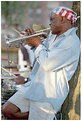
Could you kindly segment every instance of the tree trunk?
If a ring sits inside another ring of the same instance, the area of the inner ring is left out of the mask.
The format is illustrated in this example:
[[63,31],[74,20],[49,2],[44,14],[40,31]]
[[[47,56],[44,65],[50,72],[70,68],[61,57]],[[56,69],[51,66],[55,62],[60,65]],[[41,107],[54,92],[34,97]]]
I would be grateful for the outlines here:
[[[70,81],[69,80],[69,85],[70,89],[69,93],[63,105],[62,106],[62,112],[63,120],[80,120],[80,75],[81,77],[80,70],[80,61],[77,69],[74,75]],[[80,2],[76,2],[78,1],[74,2],[73,3],[73,7],[72,7],[74,11],[78,13],[79,16],[80,12]],[[80,20],[77,21],[78,27],[79,28],[77,33],[80,38]]]
[[70,81],[69,80],[69,84],[70,90],[68,95],[67,98],[62,106],[62,110],[63,120],[80,120],[80,64],[79,64],[77,69],[74,75]]

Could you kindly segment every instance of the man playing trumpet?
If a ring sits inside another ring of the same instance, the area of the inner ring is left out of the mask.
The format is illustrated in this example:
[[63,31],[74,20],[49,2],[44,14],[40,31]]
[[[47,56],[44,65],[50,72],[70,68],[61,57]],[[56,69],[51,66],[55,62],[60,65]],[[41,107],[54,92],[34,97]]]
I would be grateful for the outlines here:
[[[58,113],[61,109],[61,107],[69,92],[69,86],[68,82],[72,77],[77,67],[79,59],[80,51],[80,43],[79,39],[76,34],[76,30],[78,29],[73,26],[77,19],[77,14],[72,10],[65,7],[57,7],[59,8],[55,8],[51,11],[50,20],[50,25],[51,31],[52,33],[48,36],[46,40],[42,42],[40,38],[41,37],[34,37],[27,40],[27,44],[32,46],[36,48],[34,50],[35,60],[34,66],[31,73],[29,77],[29,80],[31,80],[24,85],[23,90],[24,91],[20,90],[14,95],[4,104],[3,108],[3,112],[5,116],[9,119],[19,119],[38,120],[53,120],[53,119],[57,120],[57,115]],[[15,81],[20,81],[23,83],[25,78],[21,77],[23,78],[19,78]],[[30,29],[25,30],[28,34],[34,32]]]

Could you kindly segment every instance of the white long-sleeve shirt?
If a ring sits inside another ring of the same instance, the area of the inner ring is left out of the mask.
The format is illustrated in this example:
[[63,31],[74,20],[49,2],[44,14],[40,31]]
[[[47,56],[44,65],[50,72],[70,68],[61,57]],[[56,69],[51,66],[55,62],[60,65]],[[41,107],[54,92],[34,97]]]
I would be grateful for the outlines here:
[[25,98],[36,101],[47,102],[51,104],[56,112],[58,112],[61,108],[61,106],[66,98],[68,94],[69,90],[69,86],[68,81],[70,80],[74,73],[77,67],[79,59],[80,51],[80,43],[79,39],[76,34],[76,28],[72,28],[70,29],[61,35],[57,37],[55,36],[57,35],[52,35],[47,38],[45,42],[44,40],[44,45],[40,45],[36,48],[35,52],[36,62],[33,69],[31,74],[30,77],[31,81],[29,85],[28,82],[26,87],[27,89],[25,93]]

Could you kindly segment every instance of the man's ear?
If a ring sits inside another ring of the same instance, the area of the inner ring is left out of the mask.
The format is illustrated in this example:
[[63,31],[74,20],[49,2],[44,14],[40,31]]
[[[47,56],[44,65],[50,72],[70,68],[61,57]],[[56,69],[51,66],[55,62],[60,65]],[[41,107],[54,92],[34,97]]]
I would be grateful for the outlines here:
[[61,23],[65,23],[66,21],[66,17],[62,16],[61,17]]

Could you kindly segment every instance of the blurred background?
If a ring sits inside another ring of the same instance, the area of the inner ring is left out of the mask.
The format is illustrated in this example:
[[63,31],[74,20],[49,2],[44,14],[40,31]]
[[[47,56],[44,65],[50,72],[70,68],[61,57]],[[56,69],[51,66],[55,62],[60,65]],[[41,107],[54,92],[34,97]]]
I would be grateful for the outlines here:
[[51,9],[58,6],[65,6],[71,8],[72,8],[73,3],[71,0],[70,2],[68,1],[64,2],[66,1],[58,1],[60,2],[56,1],[58,2],[54,1],[55,2],[51,1],[2,1],[1,4],[2,14],[2,25],[5,26],[6,25],[3,25],[4,24],[11,25],[15,25],[13,24],[17,25],[22,26],[24,27],[29,26],[35,23],[40,24],[44,24],[42,25],[47,26],[49,23],[49,14]]
[[[9,34],[13,36],[17,36],[17,33],[11,28],[15,28],[20,31],[21,31],[28,27],[33,26],[33,24],[42,25],[44,28],[49,27],[49,17],[51,9],[58,6],[64,6],[70,8],[72,8],[79,16],[80,14],[80,1],[1,1],[1,66],[12,72],[14,71],[18,71],[17,64],[18,66],[18,49],[20,48],[14,47],[10,47],[6,45],[4,35]],[[81,108],[77,107],[78,109],[78,113],[76,116],[75,112],[71,119],[75,118],[75,116],[77,120],[78,119],[80,118],[80,109]],[[77,33],[80,38],[80,18],[75,25],[79,28]],[[73,114],[73,112],[71,112],[69,113],[71,117],[71,113]],[[80,103],[78,101],[78,107]],[[66,112],[64,112],[65,114],[66,115]],[[67,118],[68,120],[67,115],[66,117]],[[66,108],[65,110],[67,110]]]

